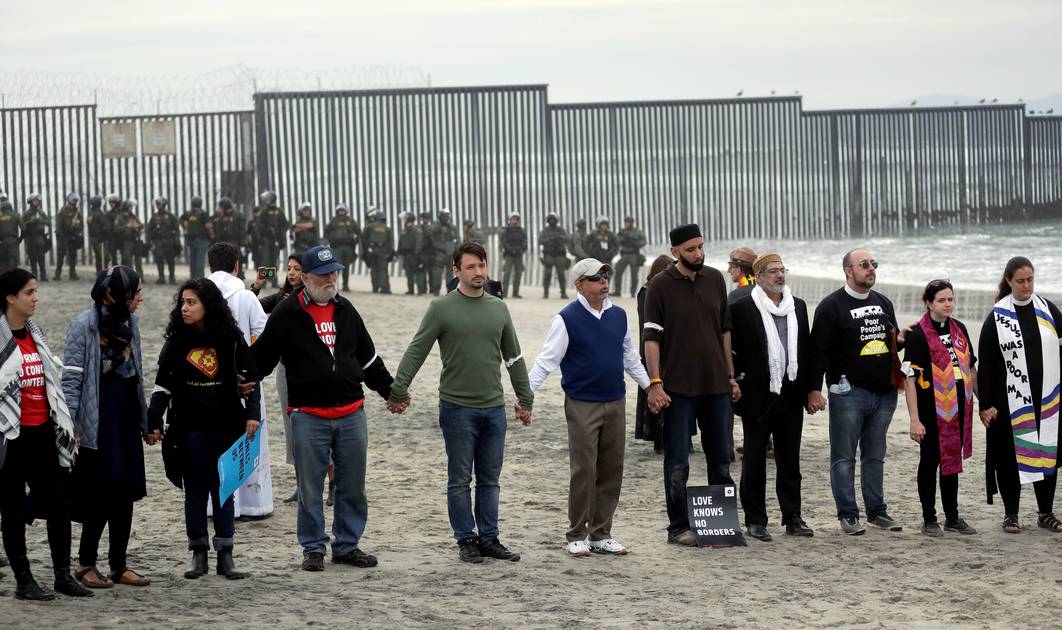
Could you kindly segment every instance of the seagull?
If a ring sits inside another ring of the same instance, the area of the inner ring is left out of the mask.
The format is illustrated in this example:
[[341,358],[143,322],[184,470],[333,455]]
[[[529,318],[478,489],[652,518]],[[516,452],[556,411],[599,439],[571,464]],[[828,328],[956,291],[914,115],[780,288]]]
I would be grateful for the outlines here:
[[794,93],[795,96],[800,96],[800,91],[798,90],[797,89]]
[[984,104],[986,103],[986,99],[983,98],[979,100],[979,104]]
[[1053,114],[1054,110],[1053,108],[1050,109],[1045,112],[1048,114]]
[[770,92],[771,97],[772,96],[776,95],[776,90],[772,89]]
[[1018,103],[1024,103],[1024,102],[1023,98],[1019,97],[1017,100]]
[[743,95],[743,89],[742,89],[738,91],[736,95],[738,97],[742,97]]
[[912,100],[910,104],[910,107],[915,107],[917,104],[917,100]]
[[998,99],[997,98],[993,98],[991,101],[992,104],[996,104],[998,103]]

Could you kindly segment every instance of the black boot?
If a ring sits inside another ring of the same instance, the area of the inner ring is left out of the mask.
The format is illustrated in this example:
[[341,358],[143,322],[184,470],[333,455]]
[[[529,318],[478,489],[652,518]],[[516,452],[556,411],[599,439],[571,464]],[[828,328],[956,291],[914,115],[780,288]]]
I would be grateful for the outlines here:
[[92,597],[96,594],[85,587],[70,574],[69,568],[55,572],[54,591],[70,597]]
[[15,576],[17,584],[15,592],[16,599],[21,600],[49,601],[55,599],[54,593],[40,587],[33,577],[29,568],[29,563],[28,558],[18,558],[12,557],[11,560],[12,565],[15,570]]
[[208,573],[207,554],[207,546],[198,546],[192,548],[193,554],[192,563],[188,571],[185,572],[184,577],[187,579],[195,579]]
[[224,547],[217,550],[217,562],[216,569],[217,575],[222,575],[231,580],[236,580],[245,578],[248,574],[238,572],[235,567],[232,555],[232,547]]

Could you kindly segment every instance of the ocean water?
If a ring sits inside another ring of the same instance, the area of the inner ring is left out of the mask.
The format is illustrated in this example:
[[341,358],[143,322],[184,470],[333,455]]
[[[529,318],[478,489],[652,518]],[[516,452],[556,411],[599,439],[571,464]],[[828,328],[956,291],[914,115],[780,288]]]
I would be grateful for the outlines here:
[[1036,269],[1036,292],[1059,304],[1062,297],[1062,274],[1058,273],[1062,260],[1062,220],[1049,222],[986,226],[968,226],[926,230],[918,234],[899,237],[871,237],[860,240],[849,239],[804,241],[780,240],[716,241],[707,244],[706,262],[725,272],[728,253],[738,246],[749,246],[759,253],[774,251],[780,254],[792,278],[790,282],[797,294],[809,300],[815,300],[843,285],[842,258],[845,252],[857,248],[867,248],[879,263],[876,288],[893,300],[899,312],[918,313],[923,310],[920,300],[924,285],[933,279],[946,278],[956,287],[957,305],[956,315],[962,320],[979,320],[985,318],[993,302],[994,294],[1007,260],[1017,254],[1030,258]]

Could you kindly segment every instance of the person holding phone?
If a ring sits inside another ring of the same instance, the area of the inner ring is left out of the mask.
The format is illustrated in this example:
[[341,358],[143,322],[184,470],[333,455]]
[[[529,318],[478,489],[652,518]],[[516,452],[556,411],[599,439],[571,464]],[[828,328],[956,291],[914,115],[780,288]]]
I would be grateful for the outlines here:
[[[243,335],[218,287],[208,279],[187,281],[179,290],[165,334],[166,342],[160,354],[157,375],[148,413],[150,431],[163,431],[163,415],[172,404],[171,421],[163,440],[178,439],[184,452],[182,474],[185,493],[184,512],[189,548],[193,553],[192,565],[184,577],[195,579],[207,573],[207,497],[212,501],[215,534],[213,544],[217,554],[217,573],[229,579],[241,579],[246,575],[237,571],[232,558],[235,533],[233,496],[220,502],[217,460],[244,432],[253,438],[260,425],[260,390],[255,362]],[[240,381],[254,384],[246,401],[240,394]]]

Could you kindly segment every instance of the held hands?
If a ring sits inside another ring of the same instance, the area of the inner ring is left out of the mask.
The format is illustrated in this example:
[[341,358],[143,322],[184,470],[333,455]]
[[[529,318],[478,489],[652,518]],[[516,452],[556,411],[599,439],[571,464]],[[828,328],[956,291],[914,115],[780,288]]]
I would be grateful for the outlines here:
[[921,443],[926,433],[925,427],[921,422],[916,419],[911,419],[910,434],[911,439],[917,443]]
[[514,406],[515,413],[524,426],[529,426],[532,422],[532,410],[528,409],[527,410],[523,409],[519,402],[516,402]]
[[647,402],[651,412],[657,414],[670,405],[671,400],[664,390],[660,383],[654,383],[649,386]]
[[249,438],[254,438],[256,433],[260,427],[260,422],[256,420],[248,419],[246,422],[246,432]]
[[404,402],[399,403],[391,400],[388,400],[386,404],[388,410],[393,414],[401,414],[404,412],[411,402],[411,397],[407,395]]
[[809,393],[805,407],[808,414],[812,415],[819,411],[826,409],[827,405],[826,399],[822,395],[821,391],[816,390]]
[[242,397],[246,398],[250,396],[258,382],[251,381],[247,381],[242,375],[238,375],[239,383],[239,389]]
[[148,446],[154,446],[162,440],[163,435],[160,430],[156,429],[157,430],[149,431],[143,434],[143,438],[145,442]]
[[730,387],[731,399],[732,402],[737,402],[741,397],[741,391],[740,386],[735,379],[730,379],[729,383]]
[[990,408],[980,410],[979,415],[982,422],[985,427],[988,427],[995,418],[997,417],[998,413],[997,409],[994,407],[988,407]]

